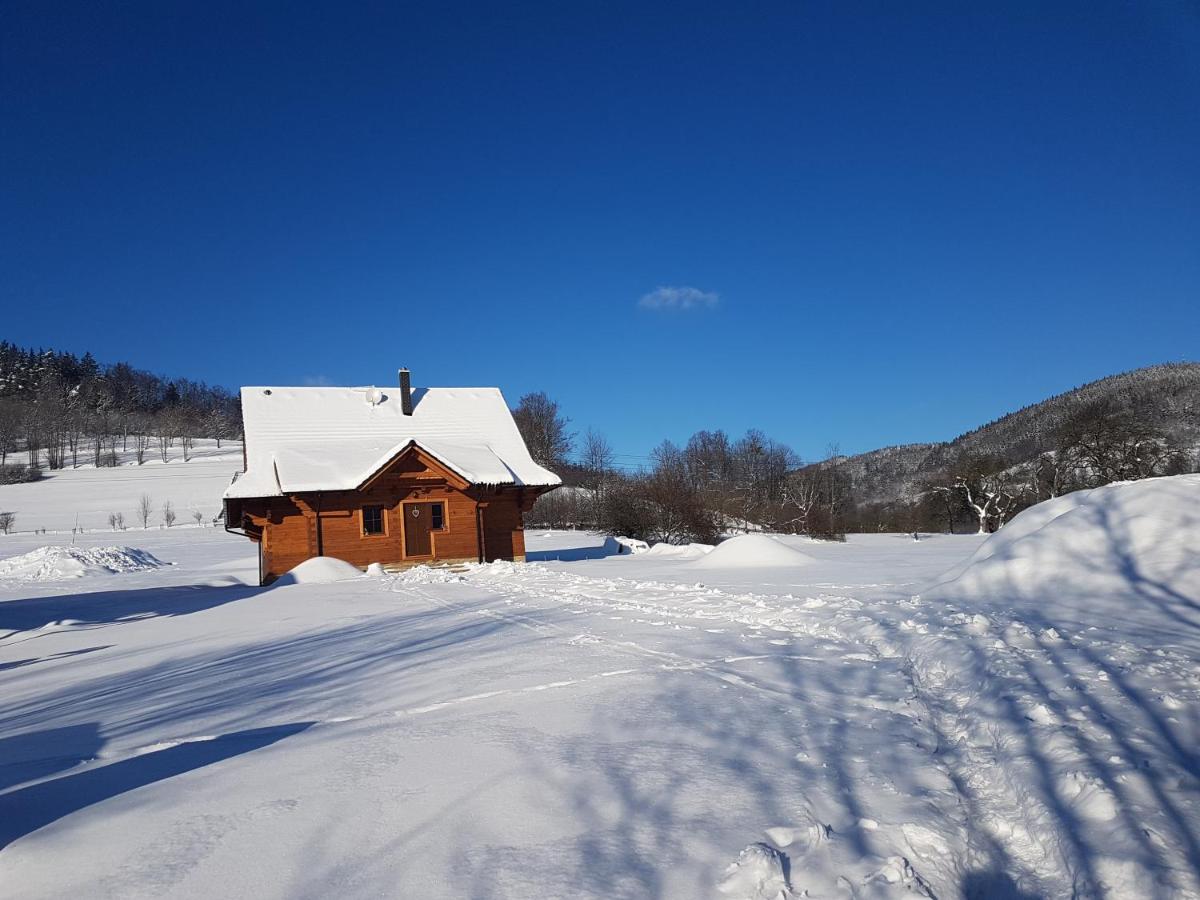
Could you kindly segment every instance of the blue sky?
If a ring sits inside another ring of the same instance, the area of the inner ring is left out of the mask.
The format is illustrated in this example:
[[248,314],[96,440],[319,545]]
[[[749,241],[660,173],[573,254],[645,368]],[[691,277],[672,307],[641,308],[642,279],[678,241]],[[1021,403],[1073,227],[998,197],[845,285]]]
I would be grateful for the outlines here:
[[812,459],[834,440],[847,450],[946,437],[1073,385],[1135,366],[1197,357],[1200,317],[1200,14],[1193,3],[915,3],[412,5],[157,3],[39,3],[9,3],[0,30],[0,292],[7,340],[65,348],[216,383],[387,383],[407,363],[417,384],[499,384],[510,398],[541,388],[560,401],[578,429],[595,426],[631,459],[701,428],[760,428]]

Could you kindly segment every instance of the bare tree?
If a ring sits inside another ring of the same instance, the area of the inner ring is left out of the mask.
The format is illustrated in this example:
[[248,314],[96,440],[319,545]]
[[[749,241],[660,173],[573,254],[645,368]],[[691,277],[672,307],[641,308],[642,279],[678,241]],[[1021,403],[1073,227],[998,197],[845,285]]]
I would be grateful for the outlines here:
[[1017,509],[1027,488],[1015,470],[1006,466],[1000,459],[965,457],[959,461],[952,487],[975,517],[978,524],[978,534],[987,534],[1000,528]]
[[153,502],[150,494],[142,494],[139,499],[137,513],[145,530],[148,526],[148,522],[153,510]]
[[21,412],[21,429],[24,434],[29,467],[41,468],[41,446],[43,438],[42,411],[35,402],[25,405]]
[[1115,407],[1111,401],[1105,400],[1084,406],[1068,419],[1059,430],[1056,460],[1080,487],[1094,487],[1118,481],[1136,480],[1165,474],[1177,468],[1183,451],[1171,443],[1163,429],[1128,410]]
[[192,516],[196,523],[197,527],[201,527],[203,523],[204,514],[201,510],[197,509],[192,511]]
[[203,427],[204,436],[215,439],[217,448],[220,449],[222,439],[229,435],[229,420],[225,413],[217,406],[213,406],[206,411],[203,418]]
[[784,520],[785,530],[806,534],[810,533],[812,515],[819,503],[821,498],[818,473],[805,470],[791,472],[783,489],[783,503],[786,513],[790,513],[790,517]]
[[978,524],[978,534],[983,535],[995,529],[989,526],[997,510],[997,506],[1004,501],[1005,495],[1001,490],[989,487],[983,479],[977,481],[960,475],[955,481],[954,486],[976,517]]
[[162,509],[163,520],[167,528],[171,528],[176,520],[176,514],[171,501],[169,500],[163,502]]
[[753,524],[759,526],[778,527],[782,514],[783,497],[789,472],[799,466],[800,461],[790,448],[773,440],[757,429],[751,429],[732,446],[733,485],[738,501],[740,517],[744,527]]
[[116,531],[117,529],[117,513],[110,512],[108,516],[108,521],[111,530]]
[[0,466],[6,465],[8,453],[17,449],[17,438],[21,431],[22,423],[22,409],[17,403],[6,399],[0,399]]
[[155,418],[155,435],[161,460],[166,464],[169,460],[168,451],[173,445],[176,434],[176,418],[170,411],[164,411]]
[[32,404],[28,407],[27,424],[27,442],[30,455],[30,465],[39,466],[38,451],[44,448],[47,467],[53,470],[63,468],[65,463],[67,436],[68,401],[70,389],[59,375],[53,373],[42,381]]
[[0,467],[6,464],[8,454],[16,449],[21,420],[19,407],[0,399]]
[[687,541],[716,542],[719,530],[715,518],[706,507],[700,494],[688,477],[684,452],[670,441],[665,441],[652,452],[654,468],[641,487],[649,505],[650,519],[648,533],[633,536],[649,540],[668,542]]
[[590,503],[592,511],[589,517],[594,524],[598,519],[603,503],[603,494],[613,472],[614,464],[614,453],[604,436],[590,429],[586,432],[580,454],[580,465],[583,470],[582,486],[590,492]]
[[845,540],[845,527],[843,521],[844,508],[850,493],[850,478],[843,470],[844,458],[836,441],[827,445],[825,460],[820,465],[821,480],[820,485],[821,501],[816,509],[810,515],[810,519],[813,523],[809,533],[815,537],[832,540]]
[[590,473],[605,474],[612,470],[614,462],[614,452],[611,446],[603,436],[590,428],[584,436],[583,446],[580,451],[580,465]]
[[141,423],[135,425],[134,438],[134,450],[136,462],[139,466],[144,464],[146,455],[152,443],[152,438],[145,424]]
[[64,420],[64,431],[67,448],[71,456],[71,468],[78,468],[79,462],[79,452],[83,444],[85,436],[85,426],[83,416],[76,410],[71,410]]
[[173,421],[174,431],[180,442],[184,462],[188,462],[195,444],[196,432],[203,428],[203,418],[200,412],[191,405],[178,407],[169,415]]
[[6,535],[10,534],[11,530],[15,523],[16,517],[16,513],[10,511],[0,512],[0,532]]
[[956,490],[952,486],[938,485],[930,485],[928,489],[941,500],[943,509],[947,518],[947,533],[952,534],[956,533],[954,515],[957,496]]
[[1030,489],[1035,502],[1039,502],[1043,499],[1054,499],[1067,491],[1073,466],[1070,454],[1056,451],[1046,451],[1038,454],[1029,467]]
[[566,430],[569,420],[560,413],[558,402],[551,400],[543,391],[524,395],[512,415],[532,456],[539,464],[552,468],[562,466],[570,454],[574,436]]

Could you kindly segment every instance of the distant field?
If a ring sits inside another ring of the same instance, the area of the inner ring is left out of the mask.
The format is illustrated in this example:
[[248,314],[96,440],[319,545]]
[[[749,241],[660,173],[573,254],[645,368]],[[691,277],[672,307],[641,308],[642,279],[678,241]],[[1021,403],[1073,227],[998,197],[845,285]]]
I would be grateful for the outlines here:
[[[183,462],[180,448],[172,448],[170,461],[164,464],[156,453],[141,466],[137,466],[132,452],[120,454],[122,464],[114,468],[84,467],[46,472],[40,482],[15,485],[0,485],[0,511],[16,512],[14,532],[47,531],[69,531],[78,524],[87,531],[109,530],[108,517],[111,512],[123,513],[127,530],[142,530],[136,511],[142,493],[150,495],[154,510],[149,522],[152,529],[162,526],[162,503],[171,501],[177,516],[175,527],[194,527],[193,510],[202,512],[206,526],[220,513],[222,492],[242,466],[242,443],[223,441],[219,451],[214,440],[198,440],[188,462]],[[23,455],[16,455],[15,461],[24,461]]]

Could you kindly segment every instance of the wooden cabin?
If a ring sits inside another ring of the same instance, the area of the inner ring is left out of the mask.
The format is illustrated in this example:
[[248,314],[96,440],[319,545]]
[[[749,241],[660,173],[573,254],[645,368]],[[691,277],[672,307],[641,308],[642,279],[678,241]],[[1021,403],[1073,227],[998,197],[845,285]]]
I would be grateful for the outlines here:
[[258,545],[260,583],[267,584],[309,558],[328,555],[364,568],[376,562],[395,569],[419,564],[524,560],[523,518],[539,495],[561,484],[558,477],[533,461],[500,391],[495,388],[411,388],[407,370],[401,370],[397,388],[245,387],[240,391],[244,428],[244,469],[224,494],[226,529],[249,537]]

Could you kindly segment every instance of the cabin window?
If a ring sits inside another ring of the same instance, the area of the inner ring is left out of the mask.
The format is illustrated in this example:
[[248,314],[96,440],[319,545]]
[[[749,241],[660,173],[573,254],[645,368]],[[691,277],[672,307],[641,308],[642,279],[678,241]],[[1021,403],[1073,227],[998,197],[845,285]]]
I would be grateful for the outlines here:
[[444,529],[444,507],[442,503],[433,503],[430,508],[431,526],[431,530],[440,531]]
[[384,508],[380,505],[362,506],[362,530],[364,535],[382,535],[384,532]]

